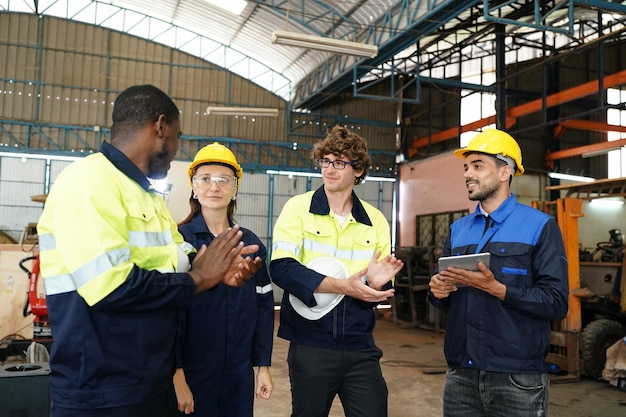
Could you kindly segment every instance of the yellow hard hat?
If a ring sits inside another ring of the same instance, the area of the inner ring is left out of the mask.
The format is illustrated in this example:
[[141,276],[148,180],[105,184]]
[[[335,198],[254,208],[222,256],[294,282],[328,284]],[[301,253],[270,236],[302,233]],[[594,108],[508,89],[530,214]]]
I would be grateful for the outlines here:
[[238,184],[240,184],[243,173],[241,166],[238,163],[235,156],[232,151],[218,142],[215,142],[204,147],[198,151],[188,169],[188,175],[190,183],[192,183],[192,179],[195,168],[201,164],[212,163],[222,164],[233,168],[236,173]]
[[[522,164],[522,159],[521,150],[517,142],[507,133],[503,131],[495,129],[487,129],[474,137],[466,147],[455,151],[454,155],[463,159],[469,153],[475,152],[489,154],[497,158],[500,156],[507,158],[515,163],[515,171],[514,175],[517,176],[524,174],[524,168]],[[507,159],[499,158],[505,160]]]

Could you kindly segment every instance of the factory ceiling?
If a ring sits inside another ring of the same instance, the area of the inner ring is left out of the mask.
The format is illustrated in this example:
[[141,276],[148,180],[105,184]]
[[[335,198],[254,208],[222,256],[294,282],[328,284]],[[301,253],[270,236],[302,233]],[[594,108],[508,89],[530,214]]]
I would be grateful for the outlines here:
[[[434,70],[476,57],[494,55],[496,27],[506,35],[505,50],[516,51],[515,58],[535,58],[563,48],[573,48],[601,37],[623,36],[626,17],[626,2],[593,0],[540,1],[534,0],[485,1],[475,0],[345,0],[337,1],[309,0],[190,0],[186,1],[172,0],[60,0],[36,1],[0,0],[0,10],[50,15],[107,27],[171,46],[226,68],[256,83],[288,101],[293,109],[313,110],[320,107],[330,98],[365,81],[373,81],[396,75],[430,79]],[[274,43],[272,37],[275,31],[309,35],[321,39],[332,39],[361,43],[377,47],[377,56],[362,57]],[[241,4],[238,10],[227,10],[215,4],[222,3],[231,8]],[[390,98],[397,98],[399,92],[390,92]]]

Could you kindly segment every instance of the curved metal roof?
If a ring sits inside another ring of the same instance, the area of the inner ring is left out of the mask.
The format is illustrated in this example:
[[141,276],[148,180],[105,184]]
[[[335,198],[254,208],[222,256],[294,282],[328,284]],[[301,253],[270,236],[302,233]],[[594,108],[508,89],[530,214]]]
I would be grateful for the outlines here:
[[237,15],[203,0],[180,1],[176,0],[67,0],[29,1],[1,0],[0,10],[51,15],[106,27],[165,44],[199,57],[226,68],[288,100],[295,85],[331,57],[330,53],[276,45],[271,43],[271,32],[277,29],[294,31],[351,40],[356,40],[360,34],[389,9],[402,2],[397,0],[364,0],[335,2],[312,0],[266,1],[248,1],[242,13]]
[[[293,108],[317,108],[331,95],[364,80],[385,77],[399,69],[417,74],[427,65],[430,69],[439,62],[444,65],[460,57],[493,54],[493,45],[486,41],[485,33],[493,31],[494,22],[507,25],[507,31],[519,37],[536,37],[526,42],[532,48],[540,48],[535,34],[549,31],[562,35],[574,44],[590,39],[582,30],[591,26],[597,31],[598,9],[614,14],[621,30],[626,12],[626,2],[594,0],[568,0],[560,2],[541,2],[525,0],[494,2],[475,0],[248,0],[241,14],[237,15],[215,6],[207,0],[42,0],[36,1],[0,0],[0,10],[52,15],[107,27],[167,45],[210,61],[244,77],[291,102]],[[360,58],[307,49],[272,44],[271,35],[274,30],[284,30],[377,45],[380,53],[374,58]],[[510,48],[520,48],[519,43]]]

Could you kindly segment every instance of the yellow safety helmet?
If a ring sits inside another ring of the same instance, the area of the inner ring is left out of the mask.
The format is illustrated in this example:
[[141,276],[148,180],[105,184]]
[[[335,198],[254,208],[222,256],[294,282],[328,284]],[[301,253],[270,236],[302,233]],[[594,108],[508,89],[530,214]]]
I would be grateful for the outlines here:
[[212,163],[222,164],[232,168],[236,173],[237,179],[237,183],[240,184],[243,173],[243,170],[237,161],[235,156],[232,151],[218,142],[215,142],[204,147],[198,151],[188,169],[188,175],[191,186],[192,184],[192,179],[195,168],[201,164]]
[[515,170],[514,175],[517,176],[524,174],[524,168],[522,164],[522,159],[521,150],[517,142],[507,133],[503,131],[495,129],[487,129],[474,137],[466,147],[455,151],[454,155],[463,159],[469,153],[475,152],[489,154],[508,162],[506,159],[512,160],[515,164]]

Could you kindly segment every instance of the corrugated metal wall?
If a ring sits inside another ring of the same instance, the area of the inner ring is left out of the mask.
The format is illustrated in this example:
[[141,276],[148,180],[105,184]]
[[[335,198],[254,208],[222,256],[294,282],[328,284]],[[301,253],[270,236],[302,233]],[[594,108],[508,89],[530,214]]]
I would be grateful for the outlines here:
[[[15,140],[34,148],[79,150],[96,149],[104,138],[96,131],[72,135],[61,134],[58,125],[93,126],[109,127],[113,101],[119,92],[132,85],[149,83],[157,86],[169,94],[180,108],[182,128],[185,135],[204,137],[233,137],[254,141],[286,141],[285,110],[276,118],[256,118],[207,116],[205,112],[207,105],[223,105],[286,108],[285,101],[260,87],[224,69],[192,56],[155,43],[104,28],[50,17],[11,13],[0,13],[0,56],[7,57],[0,61],[0,118],[51,124],[42,128],[42,134],[33,135],[28,129],[19,125],[11,125],[11,131],[1,134],[0,143],[11,146]],[[206,143],[191,139],[182,143],[188,154],[179,153],[178,157],[186,159]],[[260,163],[273,164],[269,157],[262,155]]]
[[37,223],[43,208],[43,203],[31,200],[31,197],[45,194],[47,190],[46,179],[49,175],[52,182],[58,175],[70,162],[64,161],[47,161],[43,159],[38,159],[15,157],[0,157],[0,230],[12,237],[18,243],[22,233],[29,223]]

